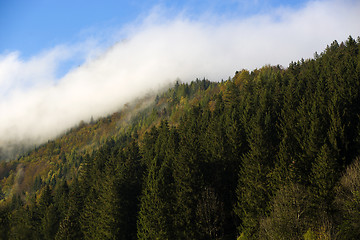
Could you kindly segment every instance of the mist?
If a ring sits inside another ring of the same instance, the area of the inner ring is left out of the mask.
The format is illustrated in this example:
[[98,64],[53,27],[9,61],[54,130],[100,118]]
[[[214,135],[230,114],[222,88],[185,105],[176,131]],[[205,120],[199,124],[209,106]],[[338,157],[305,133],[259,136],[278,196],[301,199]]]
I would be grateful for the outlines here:
[[[117,41],[111,47],[106,47],[94,39],[72,45],[63,45],[48,49],[28,59],[23,59],[20,52],[10,52],[0,55],[0,147],[6,144],[26,141],[36,144],[52,139],[83,120],[100,117],[121,109],[124,104],[152,91],[156,91],[178,79],[185,82],[204,77],[212,81],[220,81],[232,76],[238,70],[244,69],[252,70],[267,64],[288,66],[289,62],[312,57],[314,53],[323,51],[333,40],[344,41],[351,35],[355,38],[360,35],[360,1],[334,1],[310,1],[302,9],[281,8],[273,9],[268,13],[254,15],[246,18],[228,18],[224,16],[202,15],[195,19],[186,15],[186,11],[178,15],[170,17],[166,13],[167,9],[156,7],[146,16],[115,31],[111,37]],[[61,77],[57,77],[58,67],[65,61],[70,61],[74,58],[82,58],[82,65],[74,67]]]

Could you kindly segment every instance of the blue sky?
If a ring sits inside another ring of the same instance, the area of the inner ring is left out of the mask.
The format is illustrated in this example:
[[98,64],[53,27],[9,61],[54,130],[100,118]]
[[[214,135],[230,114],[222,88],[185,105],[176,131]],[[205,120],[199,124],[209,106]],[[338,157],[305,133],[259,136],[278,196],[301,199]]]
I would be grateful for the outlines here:
[[313,57],[314,52],[321,52],[335,40],[339,42],[344,41],[351,35],[355,38],[360,35],[360,0],[311,0],[307,1],[291,0],[211,0],[207,1],[191,0],[160,0],[126,1],[104,0],[100,1],[82,0],[0,0],[0,148],[6,143],[23,142],[42,143],[58,135],[83,120],[105,116],[122,108],[124,104],[153,91],[168,87],[178,79],[185,82],[204,77],[212,81],[220,81],[233,76],[236,71],[243,69],[253,70],[267,64],[287,66],[290,62]]
[[34,0],[0,0],[0,54],[12,51],[20,51],[23,57],[27,58],[39,52],[53,47],[60,44],[67,44],[81,41],[94,35],[98,36],[100,32],[104,33],[104,30],[108,30],[121,28],[123,25],[131,23],[148,14],[155,7],[161,7],[166,9],[172,13],[186,12],[189,17],[196,18],[205,13],[209,13],[230,18],[246,17],[258,13],[265,12],[280,6],[289,6],[296,8],[303,6],[307,1],[301,0],[252,0],[248,1],[240,0],[210,0],[206,1],[194,0],[173,0],[169,1],[149,0],[136,1],[128,0],[124,1],[108,0]]
[[[17,51],[23,60],[27,60],[35,55],[59,45],[65,45],[77,44],[90,39],[94,39],[105,48],[110,46],[120,39],[113,38],[114,32],[129,24],[133,24],[140,21],[152,11],[157,8],[163,9],[167,17],[179,14],[186,14],[187,18],[195,20],[205,15],[228,19],[234,19],[245,18],[256,14],[267,13],[281,6],[295,9],[305,5],[307,1],[301,0],[252,0],[248,1],[242,0],[169,0],[142,0],[138,1],[128,0],[124,1],[108,0],[22,0],[0,0],[0,54],[5,54],[10,52]],[[78,55],[58,63],[55,73],[57,77],[61,77],[74,67],[82,64],[84,60],[82,55]]]

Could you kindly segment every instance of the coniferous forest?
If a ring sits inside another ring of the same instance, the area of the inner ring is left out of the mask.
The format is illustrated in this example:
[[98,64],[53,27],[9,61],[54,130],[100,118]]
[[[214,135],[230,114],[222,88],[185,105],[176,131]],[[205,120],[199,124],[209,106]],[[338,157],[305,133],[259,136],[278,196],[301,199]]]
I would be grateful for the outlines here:
[[266,66],[252,71],[240,70],[231,78],[218,82],[197,79],[190,83],[177,82],[173,87],[153,97],[148,96],[124,107],[121,111],[100,119],[81,123],[60,137],[19,156],[14,160],[0,162],[0,239],[230,239],[360,239],[360,39],[349,38],[344,43],[335,41],[319,54],[315,53],[313,58],[290,63],[288,67]]

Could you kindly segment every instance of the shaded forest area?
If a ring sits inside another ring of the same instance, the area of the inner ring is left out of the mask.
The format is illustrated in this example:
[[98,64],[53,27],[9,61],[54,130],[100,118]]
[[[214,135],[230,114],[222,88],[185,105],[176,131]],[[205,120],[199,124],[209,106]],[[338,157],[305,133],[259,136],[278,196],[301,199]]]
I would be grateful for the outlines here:
[[[2,163],[0,167],[1,184],[0,197],[0,239],[290,239],[360,239],[360,39],[349,38],[343,43],[334,42],[321,54],[315,53],[314,58],[290,63],[286,70],[279,66],[267,66],[250,72],[246,70],[238,71],[233,78],[217,83],[199,79],[189,84],[177,82],[173,88],[158,96],[150,107],[133,115],[126,128],[115,134],[102,134],[98,142],[71,150],[65,147],[82,141],[88,143],[87,135],[75,134],[106,123],[107,117],[94,123],[85,124],[77,130],[43,146],[16,160]],[[27,185],[21,185],[34,165],[41,163],[48,166],[31,179]]]

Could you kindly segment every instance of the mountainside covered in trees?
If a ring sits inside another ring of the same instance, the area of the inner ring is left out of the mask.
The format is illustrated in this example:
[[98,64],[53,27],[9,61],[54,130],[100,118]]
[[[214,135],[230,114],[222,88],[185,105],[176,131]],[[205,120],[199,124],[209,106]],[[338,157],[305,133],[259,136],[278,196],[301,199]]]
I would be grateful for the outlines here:
[[343,43],[334,42],[313,59],[291,62],[286,70],[279,66],[267,66],[253,71],[241,70],[231,79],[217,83],[199,79],[190,83],[176,83],[174,87],[153,98],[145,98],[108,117],[81,124],[63,136],[39,147],[18,159],[0,164],[0,239],[295,239],[360,239],[360,112],[360,39],[349,38]]

